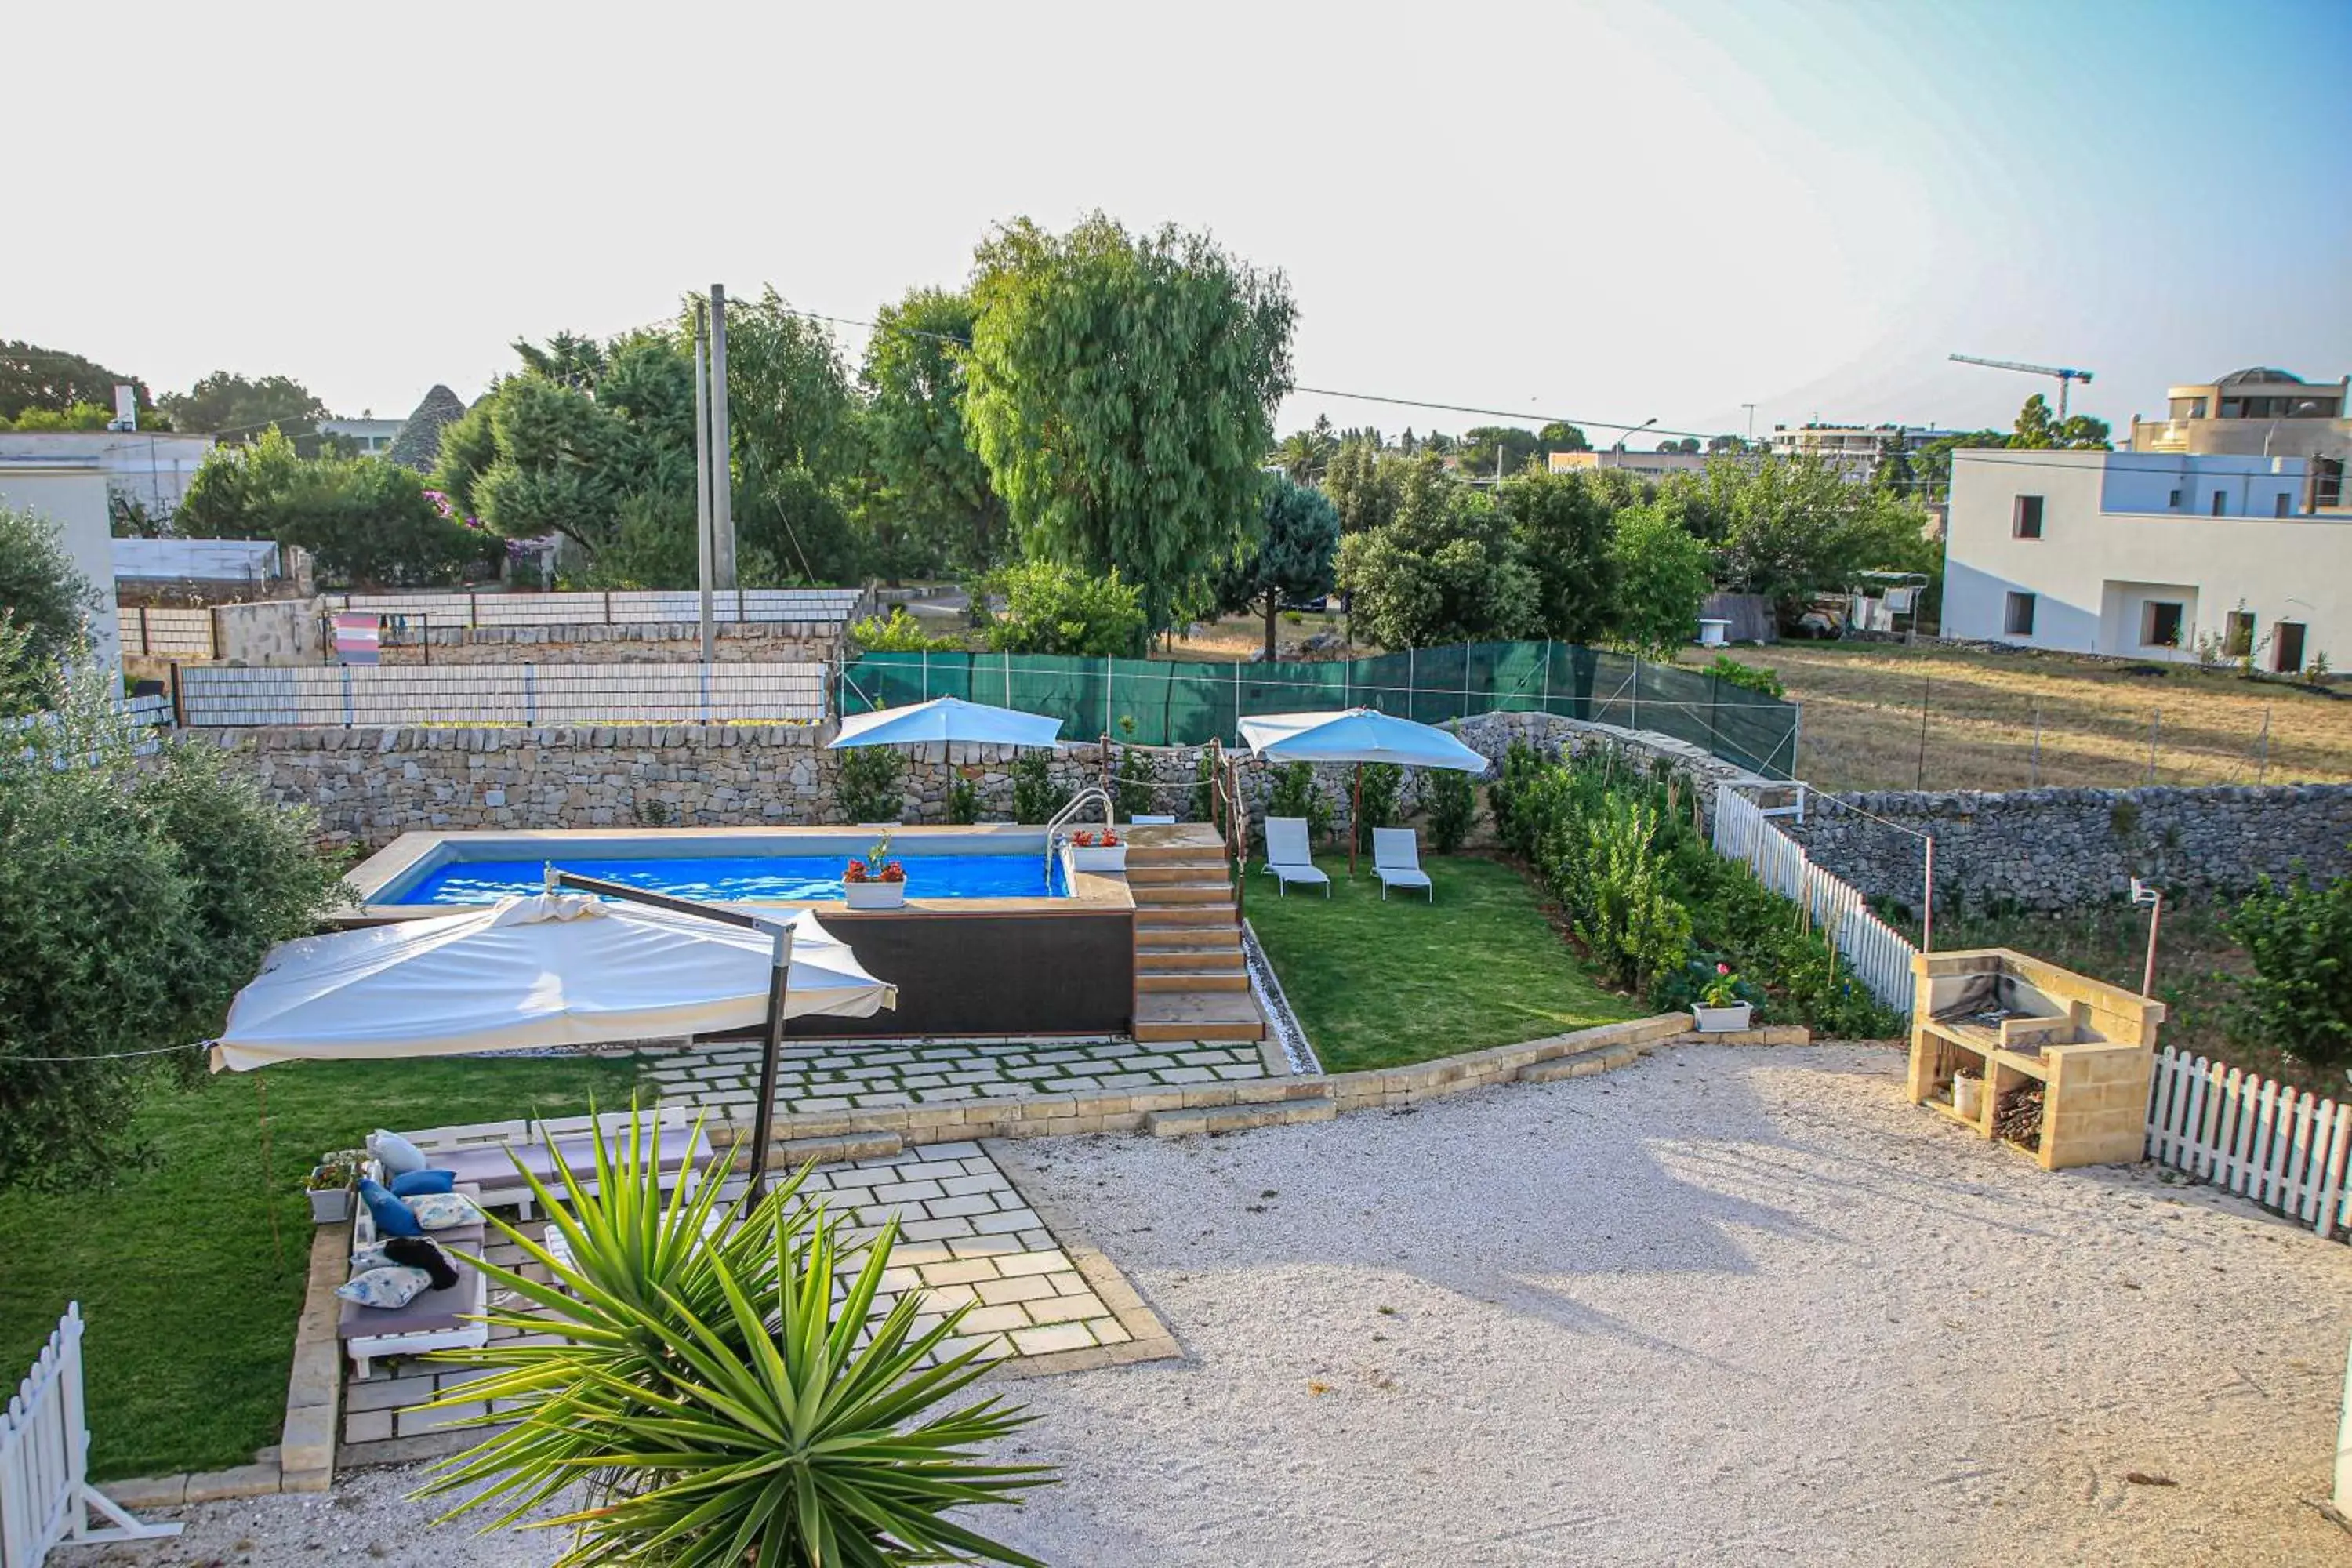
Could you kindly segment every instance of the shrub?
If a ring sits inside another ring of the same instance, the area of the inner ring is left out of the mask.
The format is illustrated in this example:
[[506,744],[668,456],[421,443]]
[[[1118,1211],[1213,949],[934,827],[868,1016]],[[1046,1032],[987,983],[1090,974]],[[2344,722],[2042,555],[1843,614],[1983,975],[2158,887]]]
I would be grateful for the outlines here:
[[1016,823],[1042,825],[1050,821],[1071,799],[1070,792],[1054,783],[1045,753],[1032,751],[1022,754],[1012,766],[1013,817]]
[[1718,654],[1704,673],[1719,680],[1778,699],[1785,697],[1785,686],[1775,669],[1746,665],[1727,656]]
[[898,822],[904,810],[900,786],[903,762],[894,748],[879,745],[852,747],[842,752],[835,784],[835,800],[848,823]]
[[230,999],[276,942],[306,933],[336,892],[334,870],[310,852],[314,818],[279,806],[215,747],[172,744],[142,762],[104,678],[86,670],[61,691],[58,714],[16,732],[0,752],[0,1188],[21,1184],[55,1191],[102,1184],[140,1152],[130,1132],[132,1116],[155,1069],[201,1072],[204,1058],[194,1050],[122,1059],[120,1053],[167,1048],[217,1034]]
[[1007,567],[997,581],[1007,600],[1003,615],[990,625],[986,635],[992,652],[1129,658],[1142,651],[1146,617],[1136,588],[1122,582],[1117,570],[1101,576],[1056,563],[1035,561]]
[[1317,788],[1313,764],[1301,762],[1289,763],[1276,770],[1272,775],[1264,814],[1267,817],[1304,817],[1307,822],[1310,840],[1329,839],[1333,826],[1333,807]]
[[1640,989],[1662,971],[1681,967],[1688,952],[1692,925],[1689,912],[1675,899],[1659,832],[1661,815],[1651,804],[1612,796],[1600,813],[1583,818],[1557,865],[1572,927],[1595,963],[1621,986]]
[[35,710],[52,699],[56,668],[83,644],[87,617],[100,606],[100,596],[65,549],[58,527],[34,510],[0,505],[0,718]]
[[974,781],[958,773],[950,782],[946,803],[949,822],[957,825],[971,825],[978,820],[982,803],[980,791]]
[[1475,821],[1477,805],[1475,781],[1470,773],[1450,769],[1434,770],[1425,778],[1424,792],[1432,847],[1439,854],[1450,855],[1457,852],[1467,839]]
[[955,639],[934,636],[926,631],[921,623],[902,606],[894,606],[887,619],[870,616],[851,626],[850,636],[859,650],[866,652],[941,652],[957,650],[959,646]]
[[799,1176],[720,1208],[716,1181],[677,1199],[663,1191],[651,1129],[640,1120],[616,1154],[599,1148],[593,1170],[560,1170],[556,1193],[531,1178],[534,1197],[568,1242],[570,1264],[556,1264],[530,1234],[492,1222],[551,1277],[481,1264],[511,1306],[489,1319],[521,1334],[450,1358],[495,1369],[446,1393],[445,1405],[494,1400],[503,1427],[438,1468],[425,1491],[465,1494],[455,1513],[489,1505],[504,1526],[571,1485],[585,1485],[584,1507],[549,1522],[576,1530],[565,1562],[904,1565],[950,1561],[1033,1561],[975,1532],[957,1517],[974,1505],[1003,1504],[1052,1479],[1046,1467],[985,1463],[974,1450],[1009,1436],[1030,1419],[994,1394],[940,1409],[990,1368],[974,1349],[951,1349],[966,1307],[925,1321],[923,1291],[903,1290],[886,1314],[875,1307],[898,1231],[893,1217],[859,1256],[842,1219],[803,1203]]
[[1396,826],[1403,777],[1402,766],[1391,763],[1372,763],[1360,766],[1360,784],[1351,792],[1352,830],[1359,854],[1371,853],[1370,829]]
[[2323,1068],[2352,1067],[2352,877],[2317,887],[2300,875],[2284,886],[2265,879],[2224,922],[2224,930],[2244,948],[2255,972],[2241,983],[2242,1001],[2231,1021],[2231,1033],[2243,1041],[2270,1045],[2305,1063]]
[[1153,782],[1150,763],[1146,754],[1132,746],[1119,749],[1113,790],[1119,815],[1130,819],[1139,815],[1155,814],[1160,809],[1157,804],[1159,793]]

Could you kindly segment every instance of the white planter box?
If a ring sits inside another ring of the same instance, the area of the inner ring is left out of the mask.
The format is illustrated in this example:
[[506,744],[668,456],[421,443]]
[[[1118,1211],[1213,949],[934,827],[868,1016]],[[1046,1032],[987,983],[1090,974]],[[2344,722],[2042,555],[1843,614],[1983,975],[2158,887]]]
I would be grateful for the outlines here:
[[897,909],[904,906],[908,884],[904,880],[887,882],[874,881],[844,883],[845,905],[850,909],[869,910]]
[[1126,868],[1128,846],[1122,843],[1108,847],[1086,847],[1073,844],[1065,846],[1068,868],[1074,871],[1123,873]]
[[351,1187],[336,1189],[313,1189],[307,1192],[314,1224],[333,1224],[348,1222],[352,1218],[354,1192]]
[[1717,1008],[1697,1005],[1692,1008],[1697,1031],[1704,1033],[1744,1031],[1749,1027],[1754,1005],[1745,1002]]

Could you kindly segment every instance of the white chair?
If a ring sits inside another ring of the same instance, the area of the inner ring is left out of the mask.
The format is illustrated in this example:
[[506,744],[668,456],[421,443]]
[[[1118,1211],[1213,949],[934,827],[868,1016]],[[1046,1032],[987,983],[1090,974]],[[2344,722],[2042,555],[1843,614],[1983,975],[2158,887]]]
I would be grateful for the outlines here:
[[1372,828],[1374,873],[1381,882],[1384,901],[1391,886],[1425,889],[1433,904],[1433,882],[1419,865],[1416,836],[1411,828]]
[[1330,891],[1328,876],[1312,863],[1308,837],[1308,824],[1306,818],[1268,817],[1265,821],[1266,859],[1263,870],[1277,878],[1279,893],[1286,898],[1287,886],[1294,880],[1305,885],[1322,885],[1328,900]]

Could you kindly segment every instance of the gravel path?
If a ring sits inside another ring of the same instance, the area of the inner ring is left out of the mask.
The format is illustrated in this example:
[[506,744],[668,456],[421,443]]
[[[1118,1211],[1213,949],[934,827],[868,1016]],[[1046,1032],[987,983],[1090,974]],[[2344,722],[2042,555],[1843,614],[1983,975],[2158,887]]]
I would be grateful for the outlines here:
[[[1184,1362],[1030,1381],[1010,1388],[1041,1417],[1017,1447],[1064,1467],[1066,1484],[974,1522],[1065,1568],[1250,1564],[1821,1563],[2252,1563],[2352,1561],[2352,1542],[2302,1500],[2326,1492],[2352,1307],[2352,1251],[2144,1169],[2050,1176],[1899,1100],[1899,1057],[1881,1048],[1673,1048],[1614,1074],[1218,1140],[1089,1139],[1029,1146],[1045,1193],[1078,1217],[1177,1332]],[[84,1562],[311,1563],[338,1557],[442,1568],[547,1563],[547,1540],[425,1531],[401,1472],[369,1472],[340,1485],[333,1503],[282,1498],[196,1509],[184,1545],[88,1555]]]

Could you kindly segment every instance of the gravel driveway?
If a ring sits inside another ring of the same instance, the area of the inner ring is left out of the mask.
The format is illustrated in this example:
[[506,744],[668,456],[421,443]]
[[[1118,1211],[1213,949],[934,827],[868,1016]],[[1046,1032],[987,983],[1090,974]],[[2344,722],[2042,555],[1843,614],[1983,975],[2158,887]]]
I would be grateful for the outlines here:
[[[1017,1446],[1063,1467],[1066,1484],[975,1523],[1065,1568],[1247,1564],[1827,1563],[2233,1563],[2352,1562],[2352,1542],[2304,1501],[2327,1490],[2352,1307],[2352,1251],[2144,1169],[2051,1175],[1899,1100],[1899,1057],[1879,1047],[1672,1048],[1619,1073],[1217,1140],[1089,1139],[1025,1146],[1037,1188],[1080,1221],[1178,1333],[1185,1361],[1010,1384],[1041,1418]],[[195,1510],[185,1545],[104,1554],[121,1561],[301,1563],[337,1556],[444,1568],[548,1562],[548,1543],[425,1530],[398,1473],[371,1472],[341,1484],[334,1504],[285,1498]]]

